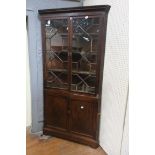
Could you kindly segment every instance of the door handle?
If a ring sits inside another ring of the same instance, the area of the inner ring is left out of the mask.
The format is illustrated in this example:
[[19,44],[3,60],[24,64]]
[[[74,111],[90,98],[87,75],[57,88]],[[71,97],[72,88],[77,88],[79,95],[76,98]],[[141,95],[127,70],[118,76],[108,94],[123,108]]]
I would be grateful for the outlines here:
[[80,106],[80,109],[84,109],[84,106]]

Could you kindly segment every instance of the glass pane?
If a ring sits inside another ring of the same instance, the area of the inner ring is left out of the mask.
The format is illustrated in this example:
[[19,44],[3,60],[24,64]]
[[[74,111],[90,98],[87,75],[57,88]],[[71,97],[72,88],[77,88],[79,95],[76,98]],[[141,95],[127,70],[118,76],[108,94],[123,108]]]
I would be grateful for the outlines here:
[[76,91],[95,94],[96,77],[96,73],[97,55],[98,51],[97,50],[98,45],[99,25],[99,18],[94,18],[86,16],[82,18],[74,18],[73,21],[73,32],[72,51],[72,85],[71,87],[72,91]]
[[45,28],[46,36],[46,66],[47,70],[46,77],[46,81],[45,83],[46,87],[56,88],[67,89],[68,87],[68,26],[67,19],[52,19],[50,20],[46,20]]

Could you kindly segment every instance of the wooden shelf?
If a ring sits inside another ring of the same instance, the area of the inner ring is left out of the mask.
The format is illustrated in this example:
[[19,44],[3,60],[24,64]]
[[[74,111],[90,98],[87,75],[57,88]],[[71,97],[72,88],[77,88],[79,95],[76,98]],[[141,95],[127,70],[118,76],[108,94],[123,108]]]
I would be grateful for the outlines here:
[[[97,51],[92,51],[94,52],[84,52],[87,54],[93,55],[97,55]],[[65,49],[61,51],[55,51],[55,53],[59,53],[64,52],[68,53],[68,50],[65,50]],[[72,50],[72,53],[77,53],[81,54],[81,52],[80,51]]]
[[[93,35],[98,36],[100,34],[98,33],[88,33],[89,35]],[[84,33],[73,33],[73,35],[80,35],[80,36]]]
[[67,72],[67,69],[48,69],[48,71],[57,72]]
[[72,70],[72,73],[77,74],[82,74],[93,75],[97,74],[94,72],[84,71],[80,71]]
[[[94,93],[92,92],[83,91],[77,90],[72,90],[70,91],[82,93],[95,94],[95,91]],[[95,88],[94,87],[94,89],[95,89]]]
[[[95,75],[96,73],[95,72],[83,71],[72,70],[72,73],[77,74],[82,74],[91,75]],[[67,69],[48,69],[48,71],[57,72],[67,72]]]
[[[66,31],[66,33],[57,33],[60,35],[64,37],[67,37],[69,35]],[[100,34],[98,33],[87,33],[90,35],[94,36],[98,36]],[[80,36],[84,35],[82,34],[84,33],[73,33],[73,35]],[[48,34],[50,35],[50,33],[45,33]],[[49,39],[51,38],[45,37]]]

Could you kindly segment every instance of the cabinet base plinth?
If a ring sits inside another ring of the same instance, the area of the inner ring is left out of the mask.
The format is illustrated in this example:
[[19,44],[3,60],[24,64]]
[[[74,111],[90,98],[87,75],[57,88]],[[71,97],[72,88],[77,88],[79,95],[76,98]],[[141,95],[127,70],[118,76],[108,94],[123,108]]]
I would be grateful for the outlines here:
[[43,130],[43,134],[45,135],[49,135],[64,139],[68,140],[82,144],[90,146],[93,148],[98,148],[99,146],[98,141],[97,141],[92,138],[87,137],[71,133],[66,131],[67,132],[63,131],[59,131],[51,128],[44,128]]

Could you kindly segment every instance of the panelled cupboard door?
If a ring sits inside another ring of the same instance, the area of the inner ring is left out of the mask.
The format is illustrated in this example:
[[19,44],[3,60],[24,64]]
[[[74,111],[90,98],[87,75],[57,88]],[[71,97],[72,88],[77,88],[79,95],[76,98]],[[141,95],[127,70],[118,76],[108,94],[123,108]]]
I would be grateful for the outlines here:
[[49,95],[45,95],[45,101],[44,108],[46,112],[45,111],[44,117],[45,117],[44,119],[45,123],[44,121],[44,126],[47,127],[57,128],[59,130],[66,130],[67,128],[67,110],[68,102],[67,98],[66,98],[62,96]]
[[93,131],[93,125],[94,121],[92,120],[96,119],[93,117],[95,116],[94,113],[95,112],[94,109],[94,103],[92,102],[87,102],[79,100],[72,100],[71,103],[71,114],[70,118],[71,120],[70,129],[72,133],[81,134],[81,135],[93,137],[94,132]]

